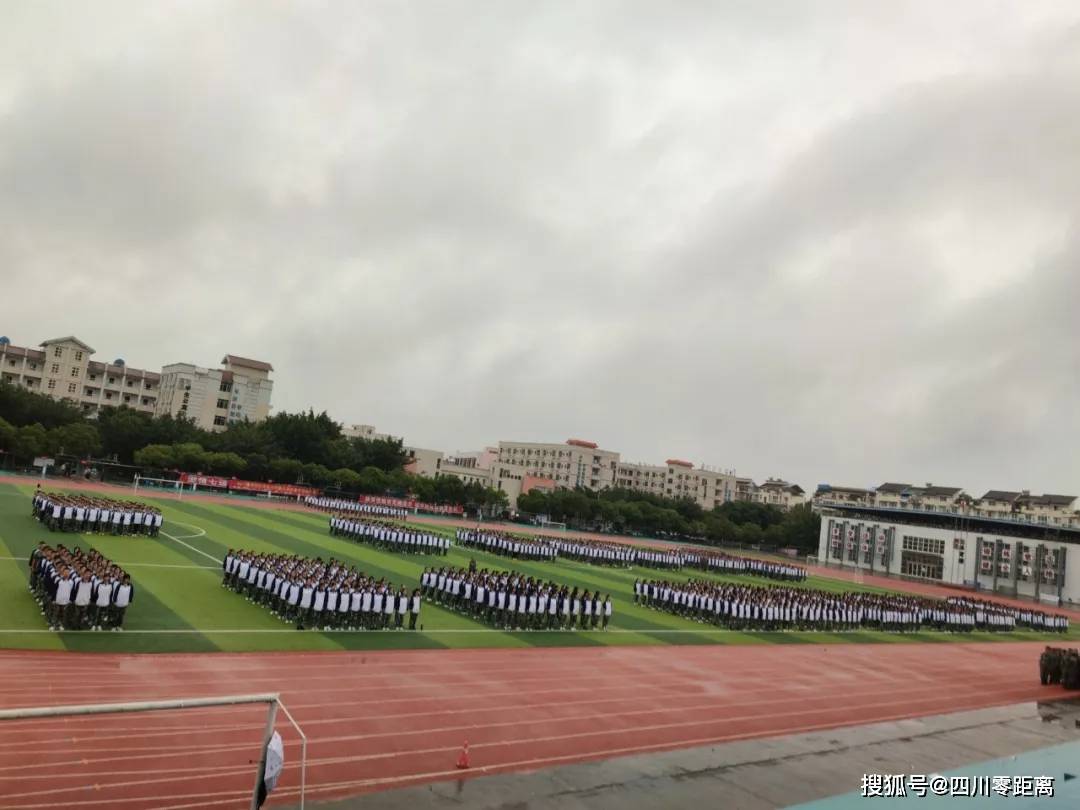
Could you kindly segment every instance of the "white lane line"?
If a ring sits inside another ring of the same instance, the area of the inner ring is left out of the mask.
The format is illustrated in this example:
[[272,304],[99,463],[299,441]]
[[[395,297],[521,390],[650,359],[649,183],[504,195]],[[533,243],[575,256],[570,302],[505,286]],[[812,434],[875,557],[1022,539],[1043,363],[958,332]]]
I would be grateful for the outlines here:
[[188,543],[184,542],[184,539],[177,537],[162,530],[160,534],[171,539],[176,542],[215,562],[220,566],[222,561],[210,554]]

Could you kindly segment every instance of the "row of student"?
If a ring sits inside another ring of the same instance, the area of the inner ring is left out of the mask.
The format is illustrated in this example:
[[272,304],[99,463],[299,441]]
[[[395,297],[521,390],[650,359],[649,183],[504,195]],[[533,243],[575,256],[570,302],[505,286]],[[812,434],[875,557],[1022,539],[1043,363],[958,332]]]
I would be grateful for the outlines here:
[[361,519],[350,515],[338,514],[330,517],[329,530],[331,535],[344,537],[390,551],[403,553],[447,555],[450,543],[448,538],[411,528],[406,525],[377,520]]
[[116,535],[139,534],[157,537],[163,522],[160,510],[143,503],[65,493],[46,492],[38,489],[32,498],[32,515],[52,531],[87,533],[103,533]]
[[54,548],[42,542],[31,553],[29,561],[29,589],[39,603],[51,630],[121,630],[127,609],[134,599],[134,587],[128,574],[94,549],[84,550],[78,547],[69,550],[61,544]]
[[806,568],[788,563],[729,555],[724,553],[708,550],[684,548],[680,551],[684,556],[685,564],[703,570],[724,574],[757,576],[776,580],[801,582],[807,580]]
[[242,594],[250,601],[270,609],[273,614],[298,628],[365,630],[403,629],[407,617],[409,630],[415,630],[421,608],[421,595],[418,588],[409,593],[403,584],[395,588],[393,583],[375,579],[333,558],[325,562],[296,555],[268,554],[230,549],[223,561],[223,586]]
[[973,612],[985,614],[1006,611],[1013,617],[1014,624],[1018,627],[1031,629],[1043,632],[1066,632],[1069,628],[1069,618],[1065,615],[1048,613],[1026,607],[1014,607],[995,602],[970,597],[956,596],[946,597],[946,602]]
[[635,601],[650,607],[671,612],[689,619],[739,630],[808,630],[841,631],[868,629],[903,632],[931,629],[955,632],[968,632],[973,630],[1010,631],[1017,627],[1017,612],[1007,606],[988,603],[975,609],[946,601],[912,596],[858,592],[836,593],[804,588],[740,585],[698,580],[682,583],[635,581]]
[[504,532],[484,531],[473,529],[459,528],[456,533],[456,540],[459,545],[478,549],[495,555],[527,560],[544,561],[554,561],[558,556],[558,550],[552,539],[540,536],[525,537]]
[[593,592],[531,577],[511,570],[503,571],[476,570],[471,565],[468,569],[451,567],[426,569],[421,576],[421,588],[425,596],[450,609],[501,629],[514,630],[550,630],[607,629],[612,615],[612,603],[610,595],[601,596],[599,590]]
[[307,496],[304,501],[307,506],[322,511],[356,514],[372,517],[405,518],[410,514],[409,509],[360,502],[355,500],[322,496]]

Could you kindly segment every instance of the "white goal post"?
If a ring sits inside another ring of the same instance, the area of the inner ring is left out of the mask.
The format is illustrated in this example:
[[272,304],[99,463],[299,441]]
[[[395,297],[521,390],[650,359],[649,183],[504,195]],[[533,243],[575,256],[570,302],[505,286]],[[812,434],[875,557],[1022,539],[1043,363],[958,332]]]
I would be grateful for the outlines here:
[[256,772],[251,804],[251,810],[258,810],[258,791],[265,771],[267,749],[273,733],[279,706],[301,739],[301,750],[299,808],[303,810],[305,794],[307,738],[280,699],[279,693],[255,694],[205,698],[194,698],[103,704],[33,707],[0,710],[0,721],[62,716],[73,716],[170,710],[217,706],[229,706],[259,703],[268,704],[267,716],[258,768]]
[[165,491],[170,494],[175,494],[176,499],[181,499],[183,491],[183,483],[179,480],[147,477],[136,474],[133,484],[133,492],[137,493],[140,487],[147,489],[160,489]]

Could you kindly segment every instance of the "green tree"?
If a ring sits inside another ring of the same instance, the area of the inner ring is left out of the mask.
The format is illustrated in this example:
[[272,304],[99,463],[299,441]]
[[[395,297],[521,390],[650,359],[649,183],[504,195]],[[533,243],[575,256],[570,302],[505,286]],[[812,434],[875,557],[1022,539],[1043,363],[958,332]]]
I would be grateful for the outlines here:
[[247,466],[246,460],[234,452],[211,452],[206,454],[204,462],[208,471],[215,475],[230,477],[239,475]]
[[295,459],[285,458],[277,458],[270,461],[268,465],[268,470],[270,478],[274,481],[282,483],[294,483],[300,478],[303,468],[303,464],[299,461]]
[[191,442],[173,445],[172,449],[177,468],[186,472],[201,472],[207,470],[207,453],[200,444]]
[[133,455],[133,463],[143,469],[164,470],[175,468],[177,464],[173,446],[169,445],[153,444],[137,450]]
[[28,463],[34,458],[41,455],[46,451],[47,443],[47,432],[41,424],[36,423],[31,425],[25,425],[19,428],[13,446],[13,451],[16,459]]
[[85,422],[62,425],[47,432],[46,448],[48,452],[56,454],[63,453],[85,458],[95,455],[101,451],[102,443],[98,430],[92,425]]

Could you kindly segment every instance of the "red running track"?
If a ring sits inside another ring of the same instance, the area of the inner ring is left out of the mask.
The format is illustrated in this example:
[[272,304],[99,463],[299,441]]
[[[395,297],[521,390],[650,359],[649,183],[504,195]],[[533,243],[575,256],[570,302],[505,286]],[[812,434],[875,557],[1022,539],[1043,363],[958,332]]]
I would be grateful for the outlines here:
[[[307,796],[324,799],[463,776],[454,768],[463,740],[469,741],[473,776],[750,738],[811,731],[1034,700],[1059,695],[1060,687],[1040,687],[1035,669],[1039,644],[946,644],[610,648],[126,656],[24,651],[0,651],[0,703],[4,708],[277,691],[308,737]],[[243,808],[250,794],[265,711],[257,706],[101,717],[5,721],[0,739],[0,809]],[[299,782],[299,739],[279,715],[288,764],[270,805],[295,802]]]

